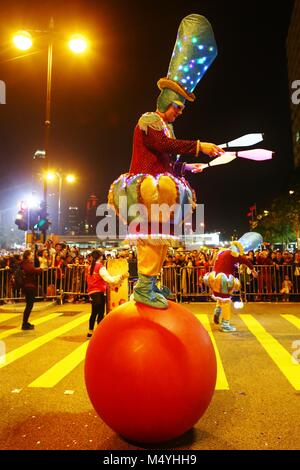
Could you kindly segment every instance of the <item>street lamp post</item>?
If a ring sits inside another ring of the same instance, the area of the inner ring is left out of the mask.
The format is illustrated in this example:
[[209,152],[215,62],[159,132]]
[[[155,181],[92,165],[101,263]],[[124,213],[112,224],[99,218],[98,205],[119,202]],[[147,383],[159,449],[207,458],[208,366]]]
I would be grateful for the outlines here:
[[62,193],[63,181],[64,177],[66,181],[71,184],[75,182],[76,179],[74,175],[70,174],[64,175],[62,172],[58,171],[51,171],[46,174],[46,176],[44,179],[48,181],[48,182],[53,181],[56,177],[58,180],[58,203],[57,220],[57,224],[58,234],[62,234],[61,219],[61,213],[62,215],[61,208]]
[[[49,160],[49,142],[50,138],[51,112],[51,99],[52,77],[52,67],[53,59],[52,61],[53,53],[53,37],[54,21],[52,17],[51,17],[49,25],[49,36],[48,49],[47,72],[47,76],[46,99],[45,122],[45,171],[48,172]],[[45,177],[44,182],[44,203],[46,209],[47,207],[47,180]],[[46,233],[44,233],[44,242],[46,238]]]
[[[54,20],[51,16],[48,29],[43,31],[38,30],[20,31],[14,36],[14,40],[15,46],[24,51],[28,50],[32,45],[31,32],[36,33],[43,33],[47,34],[48,40],[48,49],[47,72],[46,102],[45,117],[45,143],[44,141],[45,149],[45,156],[44,169],[47,174],[49,166],[49,144],[50,138],[51,116],[51,102],[52,80],[53,47],[54,37],[55,32],[54,29]],[[75,53],[79,54],[85,51],[87,44],[86,40],[82,36],[77,34],[78,35],[73,35],[69,42],[69,48]],[[47,178],[44,178],[43,195],[43,204],[46,212],[47,208],[47,193],[48,189]],[[46,229],[42,230],[44,242],[46,239]],[[59,208],[59,220],[60,218],[60,206]],[[61,190],[62,181],[60,184],[60,192]]]

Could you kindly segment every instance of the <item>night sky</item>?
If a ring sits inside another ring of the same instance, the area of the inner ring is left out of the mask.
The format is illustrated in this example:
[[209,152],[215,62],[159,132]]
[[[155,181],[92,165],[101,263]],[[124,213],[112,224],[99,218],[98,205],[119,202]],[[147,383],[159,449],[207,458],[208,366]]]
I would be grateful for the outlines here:
[[[11,46],[10,38],[15,29],[45,29],[52,14],[57,30],[63,33],[81,32],[87,35],[91,41],[89,53],[82,56],[74,56],[66,49],[62,36],[55,45],[53,56],[52,124],[49,157],[51,166],[74,171],[80,180],[69,195],[75,203],[83,202],[92,191],[104,202],[111,182],[129,169],[133,130],[140,115],[147,111],[154,111],[159,92],[156,85],[158,79],[166,75],[179,24],[182,18],[191,13],[203,14],[211,22],[219,49],[219,56],[195,90],[197,101],[187,104],[184,114],[175,123],[176,137],[186,139],[198,139],[219,144],[250,132],[264,132],[266,136],[263,146],[276,152],[273,161],[258,163],[242,159],[188,178],[198,195],[198,201],[205,204],[206,231],[225,230],[230,234],[234,228],[240,233],[248,228],[246,215],[250,205],[257,203],[258,209],[264,210],[274,197],[287,185],[293,169],[290,122],[290,93],[287,72],[285,43],[293,1],[283,0],[275,3],[265,0],[247,2],[206,0],[164,2],[160,1],[142,2],[116,0],[96,1],[34,2],[6,1],[0,0],[0,79],[7,83],[7,105],[0,105],[0,208],[12,205],[17,194],[19,201],[26,186],[30,186],[32,157],[35,151],[44,147],[44,124],[47,52],[46,43],[39,39],[34,49],[37,53],[18,59],[13,59],[21,53]],[[209,159],[204,156],[201,161],[205,162]]]

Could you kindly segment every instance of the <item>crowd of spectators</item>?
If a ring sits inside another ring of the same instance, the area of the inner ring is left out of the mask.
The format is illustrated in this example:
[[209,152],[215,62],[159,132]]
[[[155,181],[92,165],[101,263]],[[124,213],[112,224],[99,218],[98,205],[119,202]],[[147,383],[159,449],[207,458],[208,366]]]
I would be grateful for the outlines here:
[[[39,279],[37,297],[41,298],[58,297],[63,291],[63,301],[76,302],[87,301],[88,297],[86,293],[86,267],[90,265],[92,249],[82,254],[77,245],[71,246],[64,242],[53,244],[52,240],[48,240],[43,246],[36,246],[34,252],[34,265],[43,269]],[[0,298],[7,303],[12,303],[12,299],[18,298],[21,292],[16,292],[14,285],[14,274],[22,260],[22,252],[14,253],[3,252],[0,256]],[[103,252],[103,258],[104,262],[111,257],[125,257],[128,259],[130,275],[133,280],[137,275],[137,266],[134,252],[124,251]]]
[[[290,301],[290,294],[295,294],[292,300],[300,300],[300,281],[300,250],[293,253],[289,251],[273,250],[266,248],[254,252],[250,251],[246,255],[252,262],[258,273],[258,278],[254,279],[251,275],[251,271],[243,264],[235,274],[240,277],[243,291],[253,300],[279,300]],[[183,294],[196,292],[198,295],[206,291],[203,281],[203,278],[206,273],[212,270],[219,250],[219,248],[188,252],[177,252],[172,255],[168,255],[163,267],[170,269],[169,278],[171,283],[171,269],[175,269],[177,273],[181,272],[181,290],[183,290]]]
[[[254,280],[246,266],[241,266],[239,272],[242,285],[242,291],[250,295],[249,299],[258,301],[263,300],[300,300],[300,273],[300,250],[293,253],[289,251],[272,250],[264,248],[255,252],[251,251],[245,255],[250,258],[258,273],[258,278]],[[73,293],[85,292],[85,285],[84,272],[85,268],[90,262],[90,252],[81,253],[78,246],[70,246],[63,242],[54,244],[50,239],[44,245],[35,248],[35,266],[40,267],[44,270],[55,271],[55,283],[47,274],[43,273],[45,286],[47,285],[48,292],[44,291],[44,296],[55,295],[62,286],[63,280],[63,291],[69,293],[76,302],[80,296]],[[181,249],[175,250],[170,250],[164,263],[164,281],[173,290],[180,290],[183,295],[190,295],[194,293],[201,294],[208,291],[203,281],[203,276],[213,268],[219,248],[206,248],[201,250],[185,251]],[[0,254],[0,282],[3,290],[6,284],[6,291],[11,290],[12,286],[7,283],[22,258],[22,253]],[[137,263],[135,249],[104,252],[104,258],[115,257],[124,257],[128,260],[130,280],[132,283],[137,277]],[[2,297],[13,297],[10,292],[2,292]],[[289,295],[293,293],[293,298]]]

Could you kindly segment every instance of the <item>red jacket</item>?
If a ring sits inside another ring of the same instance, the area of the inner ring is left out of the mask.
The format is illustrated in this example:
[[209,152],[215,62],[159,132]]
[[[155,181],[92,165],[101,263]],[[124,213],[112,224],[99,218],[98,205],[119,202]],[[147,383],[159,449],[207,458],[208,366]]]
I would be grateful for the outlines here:
[[215,274],[223,273],[227,275],[227,276],[235,274],[235,265],[242,264],[246,265],[249,269],[253,270],[253,264],[248,258],[244,256],[240,256],[236,257],[232,255],[230,249],[220,253],[217,258],[214,268]]
[[[230,275],[235,276],[235,271],[236,265],[241,264],[246,265],[249,269],[253,270],[253,265],[251,261],[246,257],[241,255],[236,257],[232,255],[231,250],[229,249],[224,251],[219,254],[215,263],[214,271],[217,275],[221,273],[225,274],[228,278]],[[225,292],[213,290],[214,296],[218,298],[226,299],[230,299],[231,294]]]
[[105,292],[106,290],[107,284],[101,276],[99,272],[103,266],[100,262],[96,262],[93,273],[94,274],[90,275],[90,267],[89,265],[86,269],[86,277],[87,281],[88,293],[89,294],[100,292]]
[[25,260],[21,262],[21,269],[23,270],[25,274],[24,285],[23,289],[36,289],[37,287],[37,274],[41,273],[43,269],[39,268],[35,268],[33,261]]
[[130,169],[130,173],[136,174],[140,173],[149,174],[155,176],[161,173],[167,172],[173,174],[175,173],[173,163],[173,159],[177,154],[196,155],[197,141],[180,140],[167,137],[163,131],[155,130],[148,126],[147,133],[140,129],[139,125],[137,125],[134,132],[133,147],[133,151]]

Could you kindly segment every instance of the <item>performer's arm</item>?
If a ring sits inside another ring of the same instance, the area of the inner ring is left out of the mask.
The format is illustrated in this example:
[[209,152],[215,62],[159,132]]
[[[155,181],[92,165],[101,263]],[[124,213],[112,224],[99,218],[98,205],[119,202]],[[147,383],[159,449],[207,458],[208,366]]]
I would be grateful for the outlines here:
[[247,266],[251,271],[255,268],[254,267],[250,259],[245,256],[240,255],[239,257],[238,255],[237,261],[239,264],[243,264]]
[[177,139],[173,139],[166,136],[163,131],[154,130],[149,125],[147,133],[143,132],[143,138],[145,146],[151,150],[157,152],[163,153],[167,153],[173,155],[181,154],[190,155],[197,155],[197,141],[181,140]]
[[166,136],[163,130],[157,130],[148,125],[147,132],[143,132],[144,145],[154,152],[168,153],[172,155],[182,154],[185,155],[194,155],[197,157],[201,152],[211,157],[215,157],[225,152],[223,149],[212,143],[205,142],[184,140],[176,139],[171,138]]
[[257,277],[257,273],[250,259],[245,256],[239,256],[237,259],[238,263],[241,264],[245,265],[250,269],[253,276],[256,277]]

